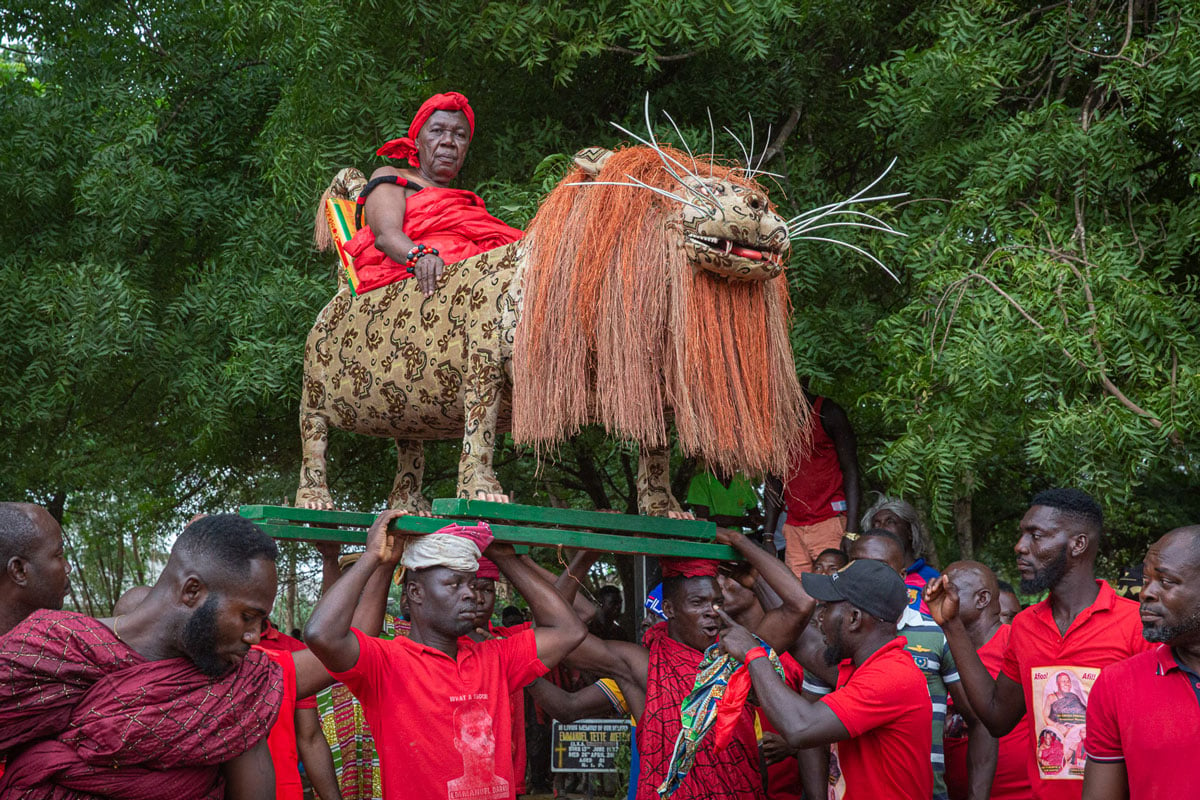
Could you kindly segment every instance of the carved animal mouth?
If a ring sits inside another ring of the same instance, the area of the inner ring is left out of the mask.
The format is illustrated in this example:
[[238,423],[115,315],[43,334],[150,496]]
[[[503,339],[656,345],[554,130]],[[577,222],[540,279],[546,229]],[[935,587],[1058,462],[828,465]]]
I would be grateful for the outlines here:
[[764,261],[779,267],[782,263],[782,252],[777,250],[763,250],[755,248],[747,243],[734,241],[717,237],[689,233],[688,237],[693,243],[706,249],[726,255],[732,255],[755,261]]

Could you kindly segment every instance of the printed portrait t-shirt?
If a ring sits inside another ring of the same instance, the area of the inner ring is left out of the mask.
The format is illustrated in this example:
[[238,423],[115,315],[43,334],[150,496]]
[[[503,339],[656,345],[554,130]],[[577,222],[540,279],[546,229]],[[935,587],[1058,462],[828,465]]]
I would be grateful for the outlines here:
[[517,778],[513,773],[511,733],[512,729],[510,694],[548,671],[537,657],[534,632],[528,630],[508,639],[494,639],[478,643],[460,638],[456,658],[407,639],[379,640],[354,630],[361,651],[358,661],[350,671],[330,674],[347,686],[359,700],[374,736],[381,769],[384,800],[507,800],[516,797]]
[[1023,688],[1027,711],[1027,764],[1034,800],[1080,800],[1086,754],[1086,708],[1091,689],[1103,668],[1148,649],[1149,645],[1143,637],[1138,603],[1119,597],[1104,581],[1097,581],[1100,591],[1094,603],[1075,617],[1064,636],[1058,631],[1048,599],[1034,605],[1015,616],[1004,658],[1003,673]]

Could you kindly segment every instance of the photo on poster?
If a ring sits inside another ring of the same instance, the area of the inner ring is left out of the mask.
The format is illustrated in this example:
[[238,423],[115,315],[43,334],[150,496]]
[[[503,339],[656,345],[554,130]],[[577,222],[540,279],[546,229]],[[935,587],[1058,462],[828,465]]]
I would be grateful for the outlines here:
[[1035,736],[1035,754],[1040,777],[1045,780],[1082,780],[1086,761],[1085,741],[1086,735],[1086,708],[1091,689],[1100,671],[1097,667],[1057,665],[1031,668],[1032,688],[1031,695]]

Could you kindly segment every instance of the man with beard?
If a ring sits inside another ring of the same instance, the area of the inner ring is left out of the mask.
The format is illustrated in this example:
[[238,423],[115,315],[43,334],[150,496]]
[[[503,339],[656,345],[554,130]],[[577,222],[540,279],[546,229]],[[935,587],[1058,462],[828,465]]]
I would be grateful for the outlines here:
[[[628,709],[635,719],[640,768],[636,792],[636,800],[658,800],[657,788],[664,782],[681,728],[681,704],[692,690],[706,650],[716,642],[722,623],[718,608],[725,600],[716,578],[718,566],[713,560],[663,558],[663,611],[668,620],[647,630],[642,646],[622,641],[604,641],[590,635],[570,656],[567,664],[631,686],[632,691],[624,691]],[[746,706],[736,722],[731,743],[722,751],[714,749],[711,735],[703,741],[693,766],[672,797],[676,800],[727,798],[763,800],[763,791],[752,709]],[[732,545],[783,603],[765,614],[755,633],[776,650],[784,653],[796,639],[811,614],[814,605],[788,567],[737,532],[718,528],[716,542]]]
[[1092,688],[1087,707],[1087,761],[1083,791],[1084,800],[1132,800],[1200,797],[1200,764],[1197,760],[1197,740],[1200,735],[1200,525],[1172,530],[1150,547],[1144,562],[1144,582],[1139,600],[1144,639],[1157,645],[1143,653],[1105,669]]
[[4,566],[4,574],[0,581],[0,638],[33,612],[40,609],[60,610],[69,588],[70,566],[65,557],[60,524],[42,507],[35,504],[4,502],[0,504],[0,561]]
[[[371,525],[363,555],[324,595],[306,625],[306,643],[331,673],[351,690],[362,704],[379,755],[384,799],[419,798],[497,800],[514,798],[516,784],[511,757],[511,694],[556,664],[585,638],[586,628],[562,597],[506,544],[493,543],[489,526],[450,525],[432,534],[407,537],[405,546],[389,525],[402,511],[386,511]],[[402,548],[405,596],[411,617],[409,637],[384,641],[351,627],[351,616],[369,579]],[[482,598],[475,576],[483,549],[528,602],[538,627],[507,638],[475,642],[466,635],[474,630]],[[480,709],[491,719],[491,747],[475,747],[461,725],[481,719]],[[471,778],[484,775],[486,766],[489,780],[482,783]]]
[[845,800],[876,800],[883,797],[910,800],[929,800],[934,789],[931,762],[932,710],[924,676],[904,649],[904,638],[897,635],[896,621],[907,604],[906,586],[898,574],[882,562],[862,558],[830,576],[808,573],[801,576],[804,589],[819,602],[818,625],[826,642],[825,663],[839,666],[836,690],[813,703],[786,687],[750,633],[727,617],[729,626],[720,639],[725,652],[747,665],[757,697],[771,722],[792,747],[809,748],[836,743],[840,769],[845,782]]
[[276,544],[254,524],[233,514],[207,516],[190,524],[177,539],[160,578],[143,601],[128,614],[103,621],[63,611],[36,610],[0,639],[0,750],[10,756],[0,789],[4,798],[170,797],[174,800],[222,798],[252,800],[272,796],[274,781],[265,739],[279,709],[284,690],[280,669],[264,654],[253,650],[276,591]]
[[1055,676],[1068,670],[1082,682],[1084,695],[1104,668],[1146,649],[1136,603],[1117,596],[1108,583],[1095,579],[1094,566],[1103,524],[1102,511],[1092,498],[1077,489],[1051,489],[1038,494],[1020,524],[1020,536],[1015,548],[1023,593],[1050,592],[1048,597],[1015,616],[1000,675],[993,679],[978,654],[959,614],[960,599],[954,584],[943,577],[931,581],[926,596],[935,620],[946,634],[971,705],[993,736],[1002,737],[1016,726],[1024,713],[1029,721],[1026,762],[1035,800],[1080,800],[1084,770],[1067,767],[1056,769],[1037,758],[1036,743],[1041,732],[1055,723],[1044,717],[1044,699],[1055,691]]

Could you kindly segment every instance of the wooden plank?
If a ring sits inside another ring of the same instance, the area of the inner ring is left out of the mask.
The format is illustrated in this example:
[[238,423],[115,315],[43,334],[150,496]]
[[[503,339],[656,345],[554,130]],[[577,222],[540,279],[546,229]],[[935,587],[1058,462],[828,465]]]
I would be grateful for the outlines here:
[[566,509],[450,498],[433,500],[433,514],[440,516],[550,525],[561,528],[584,528],[593,530],[630,533],[713,542],[717,527],[712,522],[699,520],[677,520],[651,516],[619,514],[573,509]]
[[[520,545],[551,547],[565,546],[574,549],[587,549],[606,552],[661,556],[679,556],[731,560],[740,558],[731,546],[647,537],[632,537],[615,534],[496,524],[489,526],[498,540]],[[316,542],[323,541],[360,545],[365,543],[366,530],[306,526],[271,522],[258,522],[261,528],[273,538]],[[413,516],[397,519],[397,529],[426,533],[434,531],[446,524],[446,520]]]
[[239,514],[244,517],[255,521],[262,520],[277,520],[291,522],[326,524],[348,527],[359,527],[368,528],[378,515],[377,513],[334,510],[320,510],[280,506],[256,505],[245,505],[240,507]]

